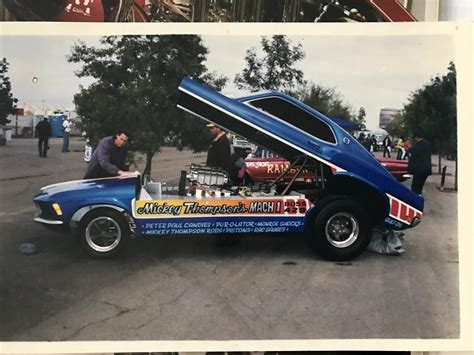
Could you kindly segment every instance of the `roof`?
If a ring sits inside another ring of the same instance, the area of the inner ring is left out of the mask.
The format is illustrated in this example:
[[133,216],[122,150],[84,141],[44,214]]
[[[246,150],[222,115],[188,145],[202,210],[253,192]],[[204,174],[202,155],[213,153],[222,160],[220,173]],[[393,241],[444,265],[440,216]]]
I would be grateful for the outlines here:
[[334,117],[328,117],[332,120],[342,128],[347,131],[352,131],[357,130],[359,129],[359,125],[353,122],[349,121],[345,119]]

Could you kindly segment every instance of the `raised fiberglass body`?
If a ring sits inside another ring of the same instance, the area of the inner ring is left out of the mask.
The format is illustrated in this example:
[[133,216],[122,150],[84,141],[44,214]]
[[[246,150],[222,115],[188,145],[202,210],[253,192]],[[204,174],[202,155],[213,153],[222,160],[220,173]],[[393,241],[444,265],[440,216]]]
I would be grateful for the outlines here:
[[184,109],[205,119],[212,121],[261,145],[292,161],[301,154],[308,156],[330,168],[332,174],[331,185],[340,194],[356,191],[361,199],[372,198],[380,203],[377,208],[381,212],[378,221],[383,216],[384,223],[396,229],[403,229],[411,226],[416,217],[421,217],[424,204],[423,197],[414,193],[396,180],[373,156],[348,133],[331,120],[312,108],[285,94],[274,92],[259,94],[238,99],[232,99],[218,93],[189,79],[183,79],[180,88],[182,94],[179,105]]
[[211,121],[293,162],[294,169],[315,171],[315,187],[298,191],[294,184],[286,182],[280,190],[277,181],[272,185],[234,186],[218,178],[224,172],[202,169],[188,176],[190,185],[177,194],[162,192],[160,183],[141,186],[140,176],[71,181],[43,187],[33,199],[37,206],[35,221],[49,225],[59,225],[79,232],[81,245],[91,255],[98,257],[112,256],[122,250],[130,235],[166,235],[306,232],[312,245],[323,256],[330,259],[345,260],[353,258],[363,252],[370,240],[373,224],[382,225],[394,229],[405,229],[417,224],[422,214],[423,200],[398,182],[356,141],[345,131],[315,110],[285,95],[278,93],[268,93],[237,99],[231,99],[186,77],[181,83],[178,107],[206,120]]

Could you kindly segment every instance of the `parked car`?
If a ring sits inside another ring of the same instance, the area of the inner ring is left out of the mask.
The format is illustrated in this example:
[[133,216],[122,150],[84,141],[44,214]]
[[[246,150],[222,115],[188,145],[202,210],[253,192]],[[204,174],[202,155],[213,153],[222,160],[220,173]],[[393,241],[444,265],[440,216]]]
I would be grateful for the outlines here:
[[324,257],[333,260],[350,260],[361,254],[370,242],[373,225],[399,230],[416,226],[421,220],[424,202],[422,196],[415,194],[401,184],[343,129],[316,110],[282,93],[266,93],[234,99],[225,96],[186,77],[181,83],[178,107],[202,119],[219,125],[285,158],[300,172],[306,168],[314,173],[314,187],[301,189],[291,180],[282,191],[276,188],[278,181],[248,186],[233,186],[226,171],[206,167],[192,166],[189,172],[180,173],[180,182],[178,191],[166,191],[159,181],[143,184],[139,175],[126,178],[108,178],[72,181],[43,187],[33,199],[37,207],[36,222],[77,232],[81,245],[89,255],[101,258],[113,256],[123,250],[130,236],[197,235],[214,234],[302,232],[306,234],[310,245]]
[[412,175],[408,173],[408,160],[399,160],[392,158],[376,157],[377,161],[389,171],[398,181],[402,182],[412,177]]
[[[280,174],[290,167],[290,162],[283,158],[270,154],[269,154],[262,150],[257,150],[255,154],[251,154],[245,159],[246,165],[246,177],[247,183],[255,183],[270,182],[277,178]],[[408,160],[399,160],[390,158],[376,157],[376,160],[392,174],[396,180],[403,182],[412,176],[408,174]],[[308,169],[304,169],[294,182],[301,183],[306,183],[310,184],[314,183],[315,177],[314,173]],[[282,183],[288,183],[296,173],[297,169],[292,167],[282,179]]]

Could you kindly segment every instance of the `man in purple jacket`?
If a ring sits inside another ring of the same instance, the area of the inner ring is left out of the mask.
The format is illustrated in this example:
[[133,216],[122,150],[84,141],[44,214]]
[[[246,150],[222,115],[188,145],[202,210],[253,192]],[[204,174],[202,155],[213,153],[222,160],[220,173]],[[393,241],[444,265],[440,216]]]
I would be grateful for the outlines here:
[[120,130],[113,136],[105,137],[100,141],[91,158],[85,174],[84,179],[88,179],[118,176],[125,176],[130,174],[127,170],[125,163],[127,152],[127,143],[129,139],[129,135],[125,130]]

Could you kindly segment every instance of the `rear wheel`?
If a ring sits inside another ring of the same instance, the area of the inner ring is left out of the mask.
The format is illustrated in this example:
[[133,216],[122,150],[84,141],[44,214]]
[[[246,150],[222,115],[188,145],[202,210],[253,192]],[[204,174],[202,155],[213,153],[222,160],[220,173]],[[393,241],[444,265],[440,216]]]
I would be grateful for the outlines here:
[[87,214],[80,223],[80,231],[79,240],[82,248],[91,256],[98,258],[106,258],[115,256],[123,249],[127,242],[130,230],[125,220],[117,211],[100,209],[102,210],[93,211]]
[[351,199],[345,198],[345,199],[326,201],[322,200],[320,205],[315,212],[308,216],[307,229],[310,245],[323,257],[330,260],[337,260],[341,261],[354,259],[362,253],[370,242],[372,230],[372,224],[362,205],[356,201]]

